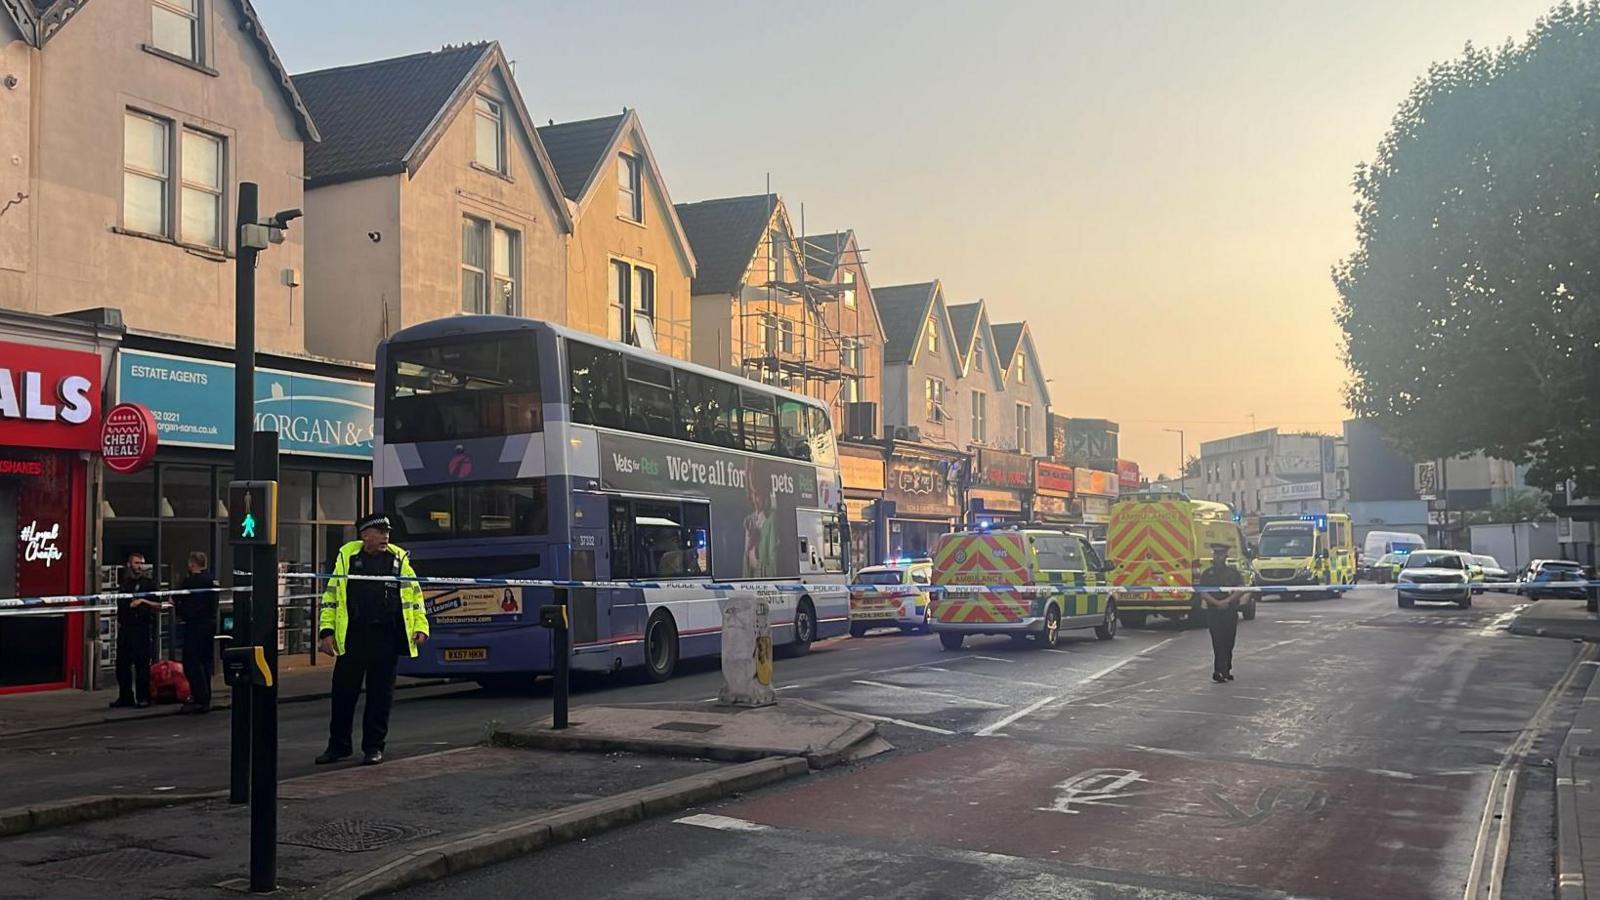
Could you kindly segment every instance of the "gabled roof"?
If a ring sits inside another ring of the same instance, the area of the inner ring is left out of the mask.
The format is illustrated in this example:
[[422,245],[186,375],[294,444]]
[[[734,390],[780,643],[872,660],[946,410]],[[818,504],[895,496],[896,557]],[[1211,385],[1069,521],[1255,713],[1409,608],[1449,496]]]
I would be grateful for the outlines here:
[[1000,358],[1003,369],[1008,373],[1016,358],[1018,345],[1026,327],[1026,323],[1004,323],[990,326],[994,342],[996,354]]
[[621,126],[628,115],[626,111],[619,115],[540,126],[537,131],[548,152],[565,196],[576,203],[597,171],[602,160],[608,158],[606,151],[622,130]]
[[[249,0],[233,0],[242,20],[238,26],[252,37],[272,73],[280,94],[295,116],[302,139],[307,142],[319,141],[319,131],[287,71],[268,38],[258,15]],[[88,5],[89,0],[0,0],[2,6],[19,29],[24,40],[36,48],[42,48],[72,18]]]
[[852,233],[847,231],[828,234],[803,236],[801,240],[807,273],[811,276],[826,282],[832,281],[838,267],[841,256],[845,251]]
[[956,337],[959,356],[965,369],[984,310],[983,300],[947,305],[953,331]]
[[699,270],[697,256],[677,211],[635,109],[626,109],[620,115],[563,123],[553,123],[537,129],[539,138],[550,158],[564,195],[574,206],[574,220],[581,216],[604,186],[601,175],[604,165],[620,153],[624,141],[630,133],[635,136],[650,180],[660,192],[667,210],[668,225],[678,243],[691,276]]
[[781,202],[775,193],[740,197],[723,198],[676,205],[675,209],[699,264],[691,288],[691,295],[736,293],[766,231],[768,223]]
[[877,288],[874,292],[874,298],[885,326],[884,364],[905,364],[911,362],[938,290],[939,283],[935,281]]
[[411,162],[408,156],[441,120],[441,114],[464,84],[490,61],[493,43],[482,42],[376,61],[298,74],[293,77],[314,116],[323,124],[324,141],[306,151],[305,170],[307,188],[405,171]]
[[415,173],[458,113],[467,107],[482,80],[495,71],[508,88],[506,100],[531,146],[537,168],[565,229],[571,229],[571,216],[549,157],[533,126],[522,97],[497,41],[446,47],[440,50],[305,73],[293,79],[326,133],[322,142],[307,149],[305,163],[306,189],[389,174]]

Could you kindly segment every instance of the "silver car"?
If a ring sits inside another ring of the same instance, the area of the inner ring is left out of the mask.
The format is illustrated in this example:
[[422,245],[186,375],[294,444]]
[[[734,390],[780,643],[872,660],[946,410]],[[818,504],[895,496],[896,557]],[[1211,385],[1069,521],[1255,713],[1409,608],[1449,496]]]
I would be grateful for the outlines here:
[[1470,608],[1474,591],[1472,584],[1472,572],[1474,565],[1467,554],[1458,551],[1438,550],[1417,550],[1408,555],[1398,574],[1398,604],[1400,608],[1412,608],[1416,601],[1435,602],[1452,602],[1462,609]]

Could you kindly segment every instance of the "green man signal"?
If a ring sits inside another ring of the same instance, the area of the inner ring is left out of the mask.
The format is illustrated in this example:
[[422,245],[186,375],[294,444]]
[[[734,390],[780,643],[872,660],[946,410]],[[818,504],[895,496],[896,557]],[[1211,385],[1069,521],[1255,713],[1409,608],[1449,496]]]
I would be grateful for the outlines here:
[[278,481],[230,481],[228,488],[228,500],[230,542],[235,545],[275,545],[277,541],[277,503]]

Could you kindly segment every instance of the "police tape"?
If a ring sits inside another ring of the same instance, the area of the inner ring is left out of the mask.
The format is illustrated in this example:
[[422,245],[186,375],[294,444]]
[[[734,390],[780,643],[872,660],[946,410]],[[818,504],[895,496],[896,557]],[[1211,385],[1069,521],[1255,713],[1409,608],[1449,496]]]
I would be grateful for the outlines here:
[[[1404,582],[1384,584],[1198,586],[1186,585],[1081,585],[1065,583],[973,585],[901,585],[771,582],[620,581],[325,574],[321,573],[278,573],[280,579],[307,581],[370,581],[403,583],[438,588],[487,587],[631,590],[699,590],[717,593],[802,593],[815,595],[874,594],[890,598],[934,594],[963,596],[988,593],[1035,594],[1080,593],[1121,595],[1168,595],[1154,599],[1176,599],[1196,593],[1230,593],[1266,595],[1342,594],[1363,587],[1410,593],[1459,594],[1468,590],[1529,593],[1547,596],[1599,589],[1600,580],[1545,582],[1534,585],[1523,582]],[[115,601],[127,599],[159,599],[213,591],[226,594],[249,593],[250,586],[220,587],[204,589],[177,589],[135,593],[115,592],[0,599],[0,617],[115,611]],[[279,601],[317,599],[318,594],[289,594]]]

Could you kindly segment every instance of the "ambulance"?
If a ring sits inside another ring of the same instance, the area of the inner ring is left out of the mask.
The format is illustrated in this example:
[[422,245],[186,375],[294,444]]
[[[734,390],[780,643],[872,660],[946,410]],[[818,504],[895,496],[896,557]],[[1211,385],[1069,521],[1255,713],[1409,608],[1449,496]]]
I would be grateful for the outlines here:
[[[1113,639],[1118,631],[1117,602],[1106,588],[1107,568],[1085,537],[1058,529],[1024,527],[963,531],[942,535],[933,546],[933,583],[943,587],[932,602],[928,624],[948,651],[960,649],[967,635],[1008,635],[1017,640],[1032,638],[1036,647],[1057,647],[1062,629],[1092,629],[1099,640]],[[1036,591],[1007,590],[1008,586],[1047,588]]]
[[1350,518],[1345,514],[1304,514],[1295,520],[1272,522],[1263,528],[1253,566],[1253,583],[1259,586],[1283,588],[1276,595],[1333,597],[1340,595],[1356,579],[1356,555]]
[[[1203,617],[1203,603],[1193,589],[1201,572],[1210,566],[1214,545],[1227,545],[1229,562],[1240,575],[1241,584],[1249,581],[1243,533],[1227,504],[1190,499],[1179,492],[1143,492],[1125,495],[1113,506],[1107,533],[1107,555],[1112,568],[1111,584],[1118,589],[1118,605],[1123,623],[1138,628],[1152,615],[1198,620]],[[1243,619],[1255,619],[1257,602],[1252,594],[1242,607]]]

